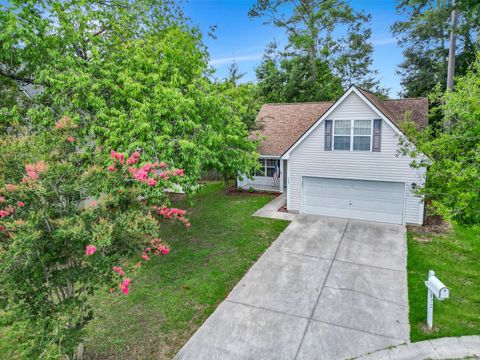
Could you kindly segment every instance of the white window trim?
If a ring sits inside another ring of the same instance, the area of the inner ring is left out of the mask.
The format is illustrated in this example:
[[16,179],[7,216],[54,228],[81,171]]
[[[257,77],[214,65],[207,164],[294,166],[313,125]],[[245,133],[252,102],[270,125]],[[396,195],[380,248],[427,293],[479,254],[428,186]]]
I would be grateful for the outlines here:
[[[343,119],[332,120],[332,151],[344,152],[347,151],[363,153],[368,152],[372,152],[373,130],[373,119],[355,119],[351,120]],[[365,135],[354,135],[354,124],[355,120],[366,120],[370,121],[370,143],[369,150],[354,150],[353,147],[353,141],[355,136],[367,136]],[[350,121],[350,149],[335,149],[335,136],[348,136],[346,135],[335,135],[335,125],[336,121]]]
[[275,166],[267,166],[267,160],[272,160],[277,161],[281,159],[277,157],[267,157],[261,156],[260,158],[259,156],[259,161],[264,161],[263,168],[262,168],[257,171],[263,171],[263,174],[265,175],[256,175],[256,173],[255,172],[254,177],[261,178],[273,178],[273,176],[267,176],[268,172],[267,173],[267,168],[275,169]]

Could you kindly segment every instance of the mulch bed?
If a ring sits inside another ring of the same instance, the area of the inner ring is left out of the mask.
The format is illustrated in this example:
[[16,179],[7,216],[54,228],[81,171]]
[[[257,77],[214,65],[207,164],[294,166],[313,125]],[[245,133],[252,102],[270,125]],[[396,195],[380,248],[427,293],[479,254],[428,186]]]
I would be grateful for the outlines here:
[[442,216],[438,215],[427,215],[424,222],[423,226],[409,226],[409,229],[419,235],[424,234],[437,234],[448,233],[451,229],[451,224],[445,221]]
[[263,190],[257,190],[251,191],[244,189],[239,189],[234,186],[228,188],[225,192],[226,195],[233,195],[254,196],[261,196],[270,195],[276,197],[277,197],[281,194],[280,193],[271,191]]

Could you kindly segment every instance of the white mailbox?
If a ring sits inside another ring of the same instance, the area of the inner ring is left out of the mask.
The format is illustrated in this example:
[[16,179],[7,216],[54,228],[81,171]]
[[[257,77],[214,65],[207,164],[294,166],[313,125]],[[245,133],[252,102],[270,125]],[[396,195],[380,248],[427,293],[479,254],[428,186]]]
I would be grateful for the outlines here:
[[438,300],[444,300],[449,298],[449,289],[434,275],[429,277],[425,284],[427,287],[433,294]]
[[449,298],[449,290],[435,275],[434,271],[430,270],[427,281],[424,282],[428,290],[427,297],[427,324],[430,330],[433,326],[433,309],[434,297],[442,301]]

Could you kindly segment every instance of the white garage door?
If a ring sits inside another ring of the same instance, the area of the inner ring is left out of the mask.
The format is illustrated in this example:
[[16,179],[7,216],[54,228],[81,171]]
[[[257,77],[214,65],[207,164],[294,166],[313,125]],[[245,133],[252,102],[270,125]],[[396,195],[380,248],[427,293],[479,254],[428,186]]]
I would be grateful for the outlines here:
[[303,177],[302,202],[302,213],[359,219],[401,224],[403,223],[404,195],[404,183],[339,179],[308,177]]

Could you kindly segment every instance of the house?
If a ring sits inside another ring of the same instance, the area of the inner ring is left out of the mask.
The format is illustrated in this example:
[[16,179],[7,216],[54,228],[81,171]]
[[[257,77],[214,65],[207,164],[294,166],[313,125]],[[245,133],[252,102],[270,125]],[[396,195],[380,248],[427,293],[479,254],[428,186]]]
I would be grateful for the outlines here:
[[399,153],[399,137],[405,136],[397,126],[407,115],[421,128],[427,125],[428,102],[425,98],[390,100],[383,100],[365,90],[352,85],[337,102],[278,104],[267,104],[262,107],[256,120],[261,129],[251,136],[259,141],[261,170],[252,176],[239,176],[237,185],[244,188],[267,189],[287,193],[287,210],[293,212],[342,217],[399,224],[423,224],[424,200],[415,194],[415,188],[423,186],[425,179],[425,168],[417,169],[410,166],[412,159]]

